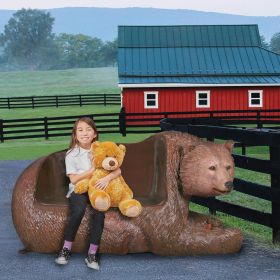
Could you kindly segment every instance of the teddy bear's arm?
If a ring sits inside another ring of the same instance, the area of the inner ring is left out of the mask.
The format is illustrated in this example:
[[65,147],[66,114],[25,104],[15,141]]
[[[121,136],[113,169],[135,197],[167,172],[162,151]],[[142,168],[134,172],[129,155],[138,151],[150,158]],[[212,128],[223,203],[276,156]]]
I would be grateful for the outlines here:
[[89,183],[89,179],[84,179],[76,183],[75,187],[74,192],[78,194],[82,194],[88,191]]

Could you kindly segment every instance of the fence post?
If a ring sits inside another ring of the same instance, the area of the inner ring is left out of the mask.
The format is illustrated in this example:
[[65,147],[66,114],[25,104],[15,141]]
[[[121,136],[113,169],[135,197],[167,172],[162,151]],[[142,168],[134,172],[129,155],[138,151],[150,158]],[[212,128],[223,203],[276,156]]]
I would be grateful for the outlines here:
[[58,96],[56,94],[55,98],[56,96],[56,107],[58,107]]
[[122,107],[119,114],[119,132],[123,135],[121,136],[126,136],[126,114],[125,109],[126,108]]
[[8,96],[7,100],[8,104],[8,109],[11,109],[10,102],[10,98]]
[[48,118],[46,117],[44,117],[44,127],[45,139],[48,140],[49,139],[48,130]]
[[3,122],[4,122],[3,119],[0,119],[0,140],[2,144],[4,141],[4,135]]
[[[243,143],[241,143],[242,155],[246,155],[246,145]],[[243,130],[246,130],[246,127],[242,127]]]
[[208,208],[210,214],[212,215],[216,215],[216,210],[214,205],[215,203],[216,198],[214,197],[208,198],[209,202],[210,200],[211,202]]
[[79,99],[80,107],[82,107],[82,99],[81,95],[79,95]]
[[106,94],[104,94],[104,106],[106,106],[107,105]]
[[33,110],[34,108],[34,96],[31,97],[32,105]]
[[258,129],[262,128],[262,124],[260,118],[260,111],[257,111],[257,117],[256,115],[257,121],[257,127]]
[[241,148],[242,146],[242,155],[246,155],[246,147],[244,143],[243,142]]
[[[273,243],[280,243],[280,227],[279,223],[280,211],[280,203],[279,201],[277,202],[272,202],[272,221],[273,239]],[[274,166],[279,166],[280,162],[280,146],[274,147],[270,146],[270,157],[271,165]],[[271,177],[271,187],[280,190],[280,174],[272,174]]]

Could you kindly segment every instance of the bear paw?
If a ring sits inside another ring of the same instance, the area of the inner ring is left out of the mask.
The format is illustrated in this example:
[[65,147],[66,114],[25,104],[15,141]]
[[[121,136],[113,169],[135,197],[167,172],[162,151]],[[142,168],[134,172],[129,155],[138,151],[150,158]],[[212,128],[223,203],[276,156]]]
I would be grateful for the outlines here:
[[97,189],[89,189],[89,199],[93,208],[100,211],[105,211],[109,209],[111,205],[111,200],[109,196],[105,191]]
[[128,217],[135,217],[139,216],[139,215],[141,211],[139,208],[140,207],[134,206],[131,207],[126,210],[124,215]]
[[100,211],[107,211],[109,209],[110,205],[110,200],[106,197],[102,198],[104,197],[97,197],[95,200],[94,204],[94,208]]
[[129,199],[131,200],[127,200],[120,202],[119,207],[120,210],[123,215],[129,217],[136,217],[140,215],[142,208],[141,203],[134,199]]

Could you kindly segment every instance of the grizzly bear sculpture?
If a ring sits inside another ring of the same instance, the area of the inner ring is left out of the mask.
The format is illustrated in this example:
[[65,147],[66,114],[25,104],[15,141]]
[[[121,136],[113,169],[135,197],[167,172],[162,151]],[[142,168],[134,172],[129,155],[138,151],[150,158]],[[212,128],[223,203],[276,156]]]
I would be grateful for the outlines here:
[[[106,212],[105,225],[100,248],[101,252],[120,254],[150,252],[160,255],[180,255],[221,254],[238,252],[242,246],[243,236],[239,229],[224,228],[219,221],[200,214],[189,211],[189,201],[191,195],[204,196],[214,196],[229,193],[231,189],[234,173],[234,164],[231,154],[233,144],[229,142],[220,144],[204,141],[189,134],[178,132],[161,132],[142,142],[134,144],[127,144],[127,153],[122,168],[122,174],[143,206],[142,214],[136,218],[129,218],[122,216],[118,210],[112,209]],[[42,158],[30,165],[19,178],[14,189],[12,201],[12,214],[15,227],[20,238],[27,250],[46,253],[57,252],[62,245],[64,228],[67,222],[68,210],[68,204],[65,198],[67,179],[65,175],[64,158],[66,152],[58,152],[46,157]],[[77,252],[86,251],[88,244],[88,220],[91,209],[89,205],[74,242],[73,251]]]

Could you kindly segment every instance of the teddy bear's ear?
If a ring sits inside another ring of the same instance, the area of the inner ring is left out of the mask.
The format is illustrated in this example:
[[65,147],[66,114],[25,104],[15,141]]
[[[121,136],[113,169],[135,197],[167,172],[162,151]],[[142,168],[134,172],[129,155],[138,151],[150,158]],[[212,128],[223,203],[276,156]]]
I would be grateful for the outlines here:
[[91,145],[91,149],[93,150],[99,146],[100,144],[100,142],[98,141],[94,141]]
[[126,147],[124,145],[120,144],[118,147],[123,151],[126,152]]
[[227,141],[223,144],[226,149],[231,153],[233,152],[234,145],[234,141],[230,140]]

